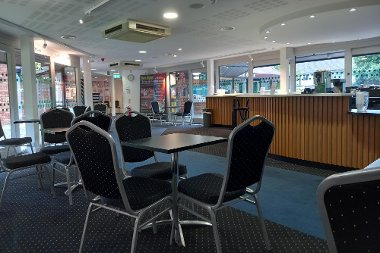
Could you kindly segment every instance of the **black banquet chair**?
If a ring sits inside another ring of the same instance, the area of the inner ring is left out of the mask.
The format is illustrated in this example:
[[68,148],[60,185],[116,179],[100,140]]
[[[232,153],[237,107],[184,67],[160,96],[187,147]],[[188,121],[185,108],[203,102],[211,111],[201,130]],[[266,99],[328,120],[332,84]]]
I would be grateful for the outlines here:
[[[75,178],[76,181],[72,182],[70,176],[70,169],[74,164],[71,151],[66,151],[57,154],[53,156],[53,160],[52,164],[53,164],[52,182],[54,185],[55,179],[55,171],[66,176],[66,181],[67,189],[66,194],[69,198],[69,204],[71,205],[73,204],[72,191],[72,186],[79,184],[78,177]],[[79,116],[74,118],[72,122],[72,125],[76,123],[81,121],[85,121],[90,122],[104,130],[109,131],[112,121],[111,117],[98,111],[89,111]]]
[[[167,180],[171,180],[172,178],[171,162],[159,162],[156,157],[153,151],[146,150],[123,146],[121,146],[123,160],[123,164],[128,163],[141,162],[154,157],[154,162],[133,168],[129,174],[133,176],[146,177]],[[138,139],[151,137],[151,126],[149,118],[137,112],[132,111],[131,116],[124,114],[116,118],[114,123],[115,131],[120,142],[125,142]],[[179,164],[179,175],[182,177],[186,177],[187,169],[185,165]]]
[[94,106],[94,110],[97,111],[99,111],[105,114],[107,114],[107,104],[103,103],[98,103],[100,104],[95,104]]
[[153,120],[157,118],[160,122],[162,126],[162,118],[166,116],[166,114],[160,110],[160,109],[159,105],[157,101],[153,101],[151,102],[152,118]]
[[[179,197],[179,205],[191,213],[212,224],[216,248],[218,253],[222,252],[216,220],[216,215],[217,211],[224,207],[224,203],[234,200],[241,199],[245,200],[255,205],[258,213],[259,222],[261,227],[267,250],[271,250],[271,247],[262,214],[257,195],[261,187],[264,165],[266,157],[274,135],[274,127],[272,123],[262,116],[254,116],[241,124],[230,133],[227,152],[227,166],[223,174],[206,173],[186,179],[180,181],[178,185]],[[198,206],[209,211],[210,219],[205,217],[195,206]],[[185,203],[190,202],[191,208]],[[254,188],[249,188],[253,185]]]
[[[93,208],[107,210],[128,216],[134,219],[133,234],[130,252],[136,252],[136,248],[139,230],[171,209],[172,202],[171,193],[171,185],[168,181],[137,177],[129,177],[123,178],[122,170],[119,166],[115,142],[109,133],[89,122],[81,121],[73,126],[67,133],[67,139],[74,157],[75,163],[81,174],[85,190],[90,192],[100,197],[102,201],[98,202],[90,202],[87,212],[81,240],[79,252],[83,251],[86,230]],[[158,206],[162,209],[157,211]]]
[[192,124],[193,120],[192,114],[192,110],[193,102],[189,100],[184,103],[183,111],[182,112],[178,112],[174,114],[174,121],[175,123],[177,121],[177,117],[181,117],[182,121],[182,125],[184,125],[185,119],[185,118],[189,118],[189,121],[190,125]]
[[83,114],[87,111],[88,107],[84,105],[78,105],[73,107],[74,116],[77,117]]
[[31,137],[11,138],[6,138],[1,122],[0,120],[0,140],[0,147],[5,147],[6,149],[6,157],[8,157],[10,148],[11,148],[14,150],[16,156],[17,155],[17,151],[15,147],[28,145],[30,147],[31,151],[32,154],[33,152],[32,139]]
[[366,169],[335,174],[324,179],[317,188],[317,202],[325,232],[328,246],[330,253],[363,252],[380,252],[380,190],[380,168],[374,169]]

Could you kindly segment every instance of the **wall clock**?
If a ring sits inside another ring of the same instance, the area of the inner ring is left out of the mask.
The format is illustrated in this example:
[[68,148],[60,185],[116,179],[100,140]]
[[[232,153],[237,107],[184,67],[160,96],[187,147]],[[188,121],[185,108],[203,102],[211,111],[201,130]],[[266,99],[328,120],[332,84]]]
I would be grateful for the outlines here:
[[134,76],[133,74],[129,74],[127,77],[127,78],[129,81],[133,81],[135,77]]

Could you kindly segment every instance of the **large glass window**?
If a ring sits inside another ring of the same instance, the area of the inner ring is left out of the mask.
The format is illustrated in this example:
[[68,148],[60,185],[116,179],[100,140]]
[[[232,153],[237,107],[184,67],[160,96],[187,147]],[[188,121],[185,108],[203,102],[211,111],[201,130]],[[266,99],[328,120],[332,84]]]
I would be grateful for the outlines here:
[[270,90],[271,85],[275,85],[276,89],[280,89],[280,65],[273,65],[271,66],[267,66],[257,67],[253,68],[253,92],[255,93],[259,92],[263,86],[266,90]]
[[352,86],[380,86],[380,53],[365,55],[358,55],[352,57]]
[[248,89],[248,63],[244,62],[240,63],[219,66],[219,89],[224,89],[226,94],[237,93],[247,93]]
[[193,97],[194,117],[196,117],[202,115],[202,109],[206,107],[207,86],[207,72],[204,72],[206,71],[202,69],[200,70],[193,70],[192,73],[192,91]]
[[344,67],[344,52],[333,52],[329,53],[314,54],[309,56],[296,57],[296,91],[303,92],[305,88],[314,89],[318,92],[330,92],[334,90],[334,84],[336,89],[341,89],[335,92],[341,92],[343,83],[345,83],[344,76],[345,78]]

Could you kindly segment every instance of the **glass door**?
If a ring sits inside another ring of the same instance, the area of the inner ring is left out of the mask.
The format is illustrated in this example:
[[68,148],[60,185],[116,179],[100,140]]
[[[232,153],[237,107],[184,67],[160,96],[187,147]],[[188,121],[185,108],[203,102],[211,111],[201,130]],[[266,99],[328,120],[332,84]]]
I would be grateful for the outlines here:
[[11,132],[10,111],[9,101],[8,82],[8,70],[6,57],[6,53],[1,51],[0,52],[0,118],[3,129],[6,136],[6,137],[10,138],[11,136]]
[[174,107],[169,111],[174,112],[177,110],[182,110],[178,108],[182,106],[183,106],[186,101],[189,100],[188,73],[187,71],[176,71],[178,72],[173,72],[169,73],[170,95],[170,107]]
[[207,86],[207,74],[208,73],[203,70],[193,70],[192,75],[192,91],[193,97],[194,113],[194,117],[202,117],[202,111],[206,106]]

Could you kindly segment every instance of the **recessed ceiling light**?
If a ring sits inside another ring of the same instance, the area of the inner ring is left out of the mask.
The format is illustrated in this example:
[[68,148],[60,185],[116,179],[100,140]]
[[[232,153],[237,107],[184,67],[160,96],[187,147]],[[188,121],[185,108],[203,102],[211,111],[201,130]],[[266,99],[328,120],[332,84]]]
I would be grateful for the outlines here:
[[267,29],[266,34],[269,34],[271,32],[268,30]]
[[315,15],[310,15],[309,18],[313,19],[314,17],[315,19]]
[[178,56],[175,54],[172,55],[174,58]]
[[140,50],[139,53],[142,54],[146,54],[148,52],[144,50]]
[[182,48],[178,48],[178,51],[182,51]]
[[285,23],[281,23],[281,26],[285,26],[286,24]]
[[274,40],[271,42],[275,43],[277,41]]
[[201,3],[193,3],[195,4],[190,4],[189,7],[193,9],[200,9],[204,7],[205,5]]
[[288,42],[285,44],[288,45],[292,43]]
[[62,35],[61,38],[64,39],[75,39],[78,38],[74,35]]
[[267,35],[266,37],[265,35],[264,39],[268,39]]
[[232,31],[236,29],[235,27],[229,26],[222,26],[224,27],[220,27],[219,30],[222,31]]
[[141,60],[140,59],[136,59],[135,62],[141,62]]
[[352,8],[348,11],[350,12],[354,12],[358,9],[355,8]]
[[309,42],[306,44],[310,45],[312,43]]
[[178,14],[175,12],[167,12],[163,14],[163,17],[167,19],[174,19],[178,18]]

